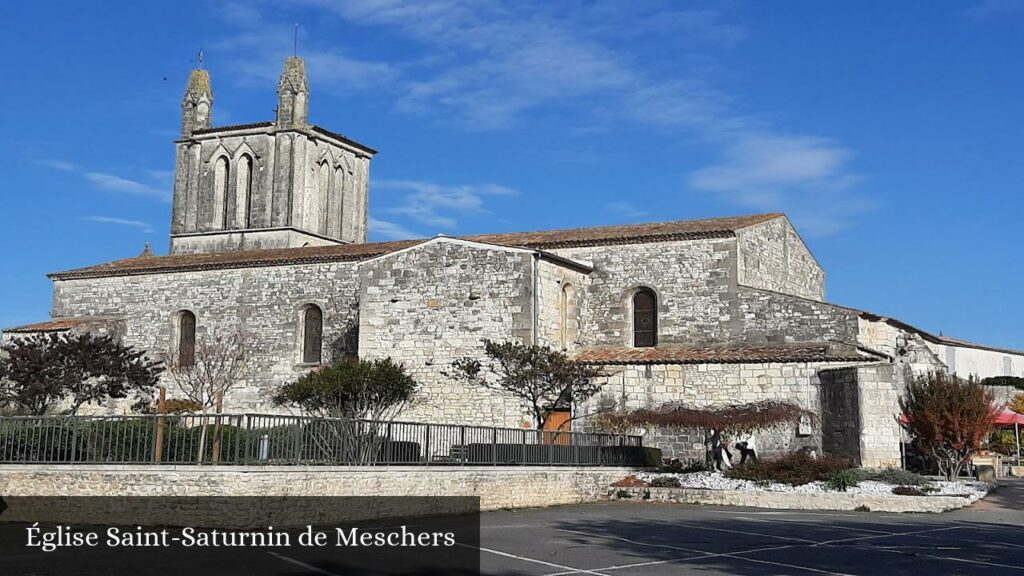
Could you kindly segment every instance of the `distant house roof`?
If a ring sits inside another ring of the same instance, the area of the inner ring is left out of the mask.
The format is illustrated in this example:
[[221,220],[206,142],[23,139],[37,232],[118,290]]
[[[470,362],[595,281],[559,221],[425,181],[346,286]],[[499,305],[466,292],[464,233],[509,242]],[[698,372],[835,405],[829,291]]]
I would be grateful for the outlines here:
[[[66,279],[162,273],[180,271],[254,267],[338,261],[357,261],[371,258],[413,246],[428,239],[386,242],[213,253],[174,255],[117,260],[112,262],[50,274],[53,279]],[[639,243],[692,239],[733,237],[738,229],[781,217],[781,213],[669,222],[567,229],[533,232],[476,235],[459,237],[465,240],[508,246],[542,250],[546,249]]]
[[696,364],[719,363],[723,364],[752,363],[833,362],[873,362],[887,359],[885,355],[858,347],[825,342],[786,344],[762,344],[699,347],[676,345],[666,345],[649,348],[615,347],[603,347],[587,349],[576,355],[575,359],[584,363],[602,365],[655,364]]

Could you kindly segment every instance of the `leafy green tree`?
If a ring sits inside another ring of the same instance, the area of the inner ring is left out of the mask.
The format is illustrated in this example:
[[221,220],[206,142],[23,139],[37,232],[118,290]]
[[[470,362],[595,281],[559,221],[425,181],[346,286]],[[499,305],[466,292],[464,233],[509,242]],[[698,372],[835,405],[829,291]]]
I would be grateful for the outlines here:
[[411,403],[418,389],[417,381],[406,372],[404,366],[390,359],[366,360],[351,357],[347,357],[306,374],[297,380],[284,385],[272,399],[276,406],[295,406],[310,414],[329,417],[371,420],[391,420]]
[[916,445],[934,458],[942,474],[951,480],[956,479],[973,454],[990,433],[996,413],[992,405],[993,397],[977,380],[964,380],[943,372],[932,372],[914,378],[908,384],[905,394],[900,400],[900,406],[904,414],[903,425],[907,431],[913,435]]
[[566,354],[546,346],[528,345],[512,342],[496,342],[484,339],[485,361],[467,357],[454,361],[446,375],[464,382],[505,393],[523,401],[529,406],[537,428],[542,428],[547,414],[556,408],[569,408],[594,396],[602,386],[597,380],[605,375],[604,371],[597,367],[572,360]]
[[67,402],[69,414],[76,414],[83,405],[137,395],[140,405],[149,401],[163,371],[162,362],[147,359],[146,354],[105,335],[42,333],[12,340],[0,347],[0,402],[33,415],[42,415],[52,411],[62,403]]

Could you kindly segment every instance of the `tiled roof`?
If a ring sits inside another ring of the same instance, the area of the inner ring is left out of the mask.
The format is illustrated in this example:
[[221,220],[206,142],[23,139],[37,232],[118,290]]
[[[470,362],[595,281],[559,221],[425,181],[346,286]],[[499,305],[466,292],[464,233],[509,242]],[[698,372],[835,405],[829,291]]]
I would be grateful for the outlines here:
[[665,345],[652,348],[606,347],[587,349],[575,356],[576,360],[590,364],[694,364],[717,363],[731,364],[738,363],[825,362],[869,362],[885,359],[882,355],[851,346],[824,342],[807,343],[692,347],[677,345]]
[[[363,260],[413,246],[427,240],[419,239],[389,242],[195,254],[123,259],[103,264],[50,274],[51,278],[62,279],[159,273],[164,272],[267,266],[321,262]],[[736,230],[780,217],[780,213],[747,216],[628,225],[568,229],[532,232],[478,235],[461,237],[466,240],[509,246],[537,249],[639,243],[734,236]]]
[[109,319],[94,317],[76,317],[74,318],[64,318],[52,319],[47,321],[4,329],[4,332],[55,332],[69,330],[80,326],[91,325],[104,322]]

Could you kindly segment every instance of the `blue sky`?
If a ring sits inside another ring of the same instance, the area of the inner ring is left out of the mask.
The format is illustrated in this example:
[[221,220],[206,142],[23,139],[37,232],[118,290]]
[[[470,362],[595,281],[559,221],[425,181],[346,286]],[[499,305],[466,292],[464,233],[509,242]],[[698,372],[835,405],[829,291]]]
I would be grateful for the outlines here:
[[213,78],[215,125],[272,120],[277,76],[292,47],[293,23],[300,23],[299,53],[306,58],[311,80],[310,120],[381,150],[373,162],[371,193],[372,239],[657,221],[772,211],[787,211],[827,270],[829,301],[871,310],[947,335],[1024,349],[1021,240],[1024,104],[1020,57],[1024,52],[1024,0],[789,2],[730,1],[527,2],[252,0],[246,2],[100,3],[68,2],[4,3],[0,10],[6,83],[0,97],[5,129],[0,136],[0,233],[4,247],[0,269],[0,327],[48,318],[52,288],[44,273],[136,255],[149,240],[160,254],[167,251],[174,139],[180,127],[180,102],[188,72],[201,46]]

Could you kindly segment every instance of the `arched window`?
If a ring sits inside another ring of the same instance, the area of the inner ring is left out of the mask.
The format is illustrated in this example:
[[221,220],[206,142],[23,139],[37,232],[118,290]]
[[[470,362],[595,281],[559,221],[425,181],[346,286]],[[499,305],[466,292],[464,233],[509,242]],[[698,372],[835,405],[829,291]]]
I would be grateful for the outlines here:
[[176,347],[177,355],[176,361],[179,366],[193,366],[195,363],[196,317],[191,311],[186,310],[179,313],[177,323],[177,343]]
[[302,316],[303,331],[302,352],[302,362],[309,364],[317,364],[321,362],[322,352],[322,326],[323,322],[322,311],[318,306],[310,304],[303,309]]
[[638,289],[633,297],[633,347],[654,347],[657,343],[657,298],[654,292],[647,288]]
[[342,231],[345,177],[343,167],[336,167],[334,173],[334,178],[333,187],[329,203],[328,236],[340,238]]
[[247,154],[243,154],[239,159],[236,166],[236,193],[235,214],[234,216],[235,228],[247,228],[250,226],[251,210],[252,168],[252,158]]
[[227,228],[228,219],[227,210],[227,190],[229,179],[229,170],[227,158],[222,156],[215,162],[214,179],[214,229],[223,229]]
[[328,163],[324,160],[319,167],[318,188],[317,193],[320,200],[317,207],[319,211],[318,216],[318,232],[323,235],[329,235],[328,222],[330,187],[330,181],[331,169]]
[[576,296],[575,288],[571,284],[565,283],[562,288],[559,309],[559,340],[561,348],[566,349],[576,341],[578,333],[576,319],[577,315]]

